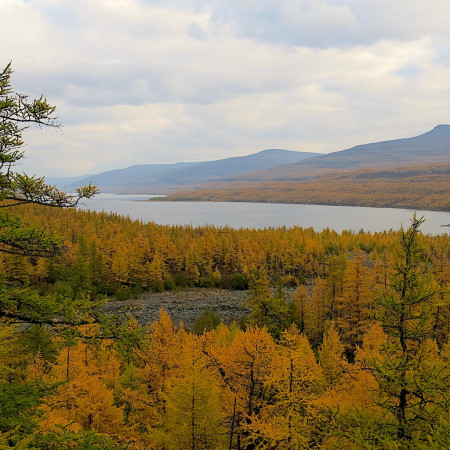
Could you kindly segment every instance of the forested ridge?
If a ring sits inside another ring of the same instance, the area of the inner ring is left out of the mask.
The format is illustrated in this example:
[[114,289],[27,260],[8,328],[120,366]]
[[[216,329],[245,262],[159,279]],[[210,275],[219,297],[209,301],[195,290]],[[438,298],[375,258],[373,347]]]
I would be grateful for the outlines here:
[[448,193],[450,189],[450,162],[441,161],[433,164],[385,169],[362,169],[355,171],[336,170],[332,173],[318,176],[310,180],[295,179],[295,174],[290,178],[271,181],[234,182],[223,184],[201,186],[193,190],[180,191],[152,201],[233,201],[313,204],[359,206],[406,208],[428,210],[450,210],[450,201]]
[[[171,227],[148,224],[111,214],[100,214],[67,209],[98,192],[94,186],[80,187],[74,197],[46,184],[44,179],[15,172],[15,165],[23,156],[21,135],[27,125],[58,126],[52,106],[43,97],[33,100],[12,90],[8,81],[12,72],[9,64],[0,76],[0,448],[33,449],[290,449],[331,448],[449,449],[450,359],[449,331],[450,243],[449,235],[425,236],[419,231],[422,219],[414,216],[408,229],[381,233],[316,231],[297,227],[260,230],[207,227]],[[132,315],[104,316],[97,307],[113,296],[117,299],[131,298],[146,290],[161,291],[198,286],[248,290],[247,305],[250,312],[237,323],[222,323],[218,314],[205,310],[191,330],[175,325],[163,309],[158,320],[140,327]],[[284,287],[296,288],[292,301],[285,298]]]

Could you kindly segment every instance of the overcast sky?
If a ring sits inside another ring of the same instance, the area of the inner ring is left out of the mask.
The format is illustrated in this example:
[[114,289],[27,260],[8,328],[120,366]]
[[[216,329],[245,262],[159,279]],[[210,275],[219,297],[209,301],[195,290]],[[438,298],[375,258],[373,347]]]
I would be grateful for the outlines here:
[[450,122],[450,0],[54,0],[0,0],[0,64],[14,63],[13,88],[36,97],[42,93],[56,106],[63,130],[30,130],[26,132],[27,152],[21,168],[29,172],[57,176],[73,176],[146,163],[210,160],[248,154],[268,148],[278,148],[326,153],[359,144],[422,134],[438,124]]

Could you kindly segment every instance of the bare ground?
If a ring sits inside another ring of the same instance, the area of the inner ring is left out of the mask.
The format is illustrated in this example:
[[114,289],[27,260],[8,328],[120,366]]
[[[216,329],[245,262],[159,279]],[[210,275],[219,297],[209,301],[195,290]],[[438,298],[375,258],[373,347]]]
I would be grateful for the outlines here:
[[144,325],[152,322],[158,318],[160,309],[164,308],[169,314],[175,324],[181,323],[190,328],[205,309],[217,312],[224,322],[228,324],[234,320],[238,321],[250,311],[243,305],[248,295],[246,291],[235,291],[220,289],[195,288],[181,291],[169,291],[158,293],[146,293],[136,299],[121,301],[110,301],[101,306],[101,311],[108,315],[118,313],[131,314],[135,317],[139,324]]

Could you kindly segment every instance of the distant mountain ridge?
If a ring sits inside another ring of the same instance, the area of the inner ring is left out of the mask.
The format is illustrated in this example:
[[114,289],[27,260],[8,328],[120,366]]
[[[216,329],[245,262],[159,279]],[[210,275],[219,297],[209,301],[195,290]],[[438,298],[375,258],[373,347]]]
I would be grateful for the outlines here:
[[318,157],[313,164],[306,164],[313,166],[328,166],[333,161],[333,168],[346,168],[369,163],[391,163],[398,162],[402,164],[409,162],[421,162],[427,159],[434,159],[445,160],[450,158],[450,125],[438,125],[430,131],[418,136],[355,146],[349,149],[336,152]]
[[292,164],[287,167],[274,167],[261,171],[233,177],[233,181],[259,181],[264,180],[283,181],[306,180],[322,174],[362,168],[390,168],[409,165],[424,164],[450,160],[450,125],[438,125],[430,131],[415,137],[392,140],[360,145],[344,150],[318,156],[314,158]]
[[369,169],[388,169],[450,161],[450,125],[439,125],[429,131],[419,136],[359,145],[348,149],[326,154],[293,151],[278,149],[269,149],[245,156],[222,159],[214,161],[190,162],[182,162],[174,164],[144,164],[104,172],[69,181],[65,184],[59,179],[57,184],[67,190],[90,183],[99,187],[102,192],[126,193],[162,194],[194,188],[221,189],[226,184],[228,189],[243,183],[269,181],[290,182],[310,180],[325,174],[339,174],[350,170]]
[[318,153],[292,151],[280,149],[267,149],[254,154],[238,157],[234,157],[212,161],[192,162],[184,162],[173,164],[150,164],[136,165],[125,168],[108,171],[82,178],[78,178],[75,183],[69,182],[65,184],[59,180],[57,184],[66,190],[71,190],[79,186],[91,183],[99,187],[102,192],[121,193],[163,193],[177,189],[200,184],[214,182],[218,180],[251,171],[263,170],[270,167],[295,163],[303,159],[317,157]]
[[176,192],[168,196],[165,200],[186,201],[226,201],[263,202],[385,207],[427,209],[450,211],[450,125],[439,125],[430,131],[417,137],[387,141],[363,145],[297,162],[288,166],[280,166],[235,176],[225,181]]
[[261,181],[226,183],[198,187],[194,189],[176,192],[163,199],[153,199],[168,201],[219,201],[252,202],[292,203],[303,204],[360,206],[406,208],[428,210],[450,211],[450,161],[437,163],[388,169],[360,169],[344,172],[324,174],[309,180],[297,181]]

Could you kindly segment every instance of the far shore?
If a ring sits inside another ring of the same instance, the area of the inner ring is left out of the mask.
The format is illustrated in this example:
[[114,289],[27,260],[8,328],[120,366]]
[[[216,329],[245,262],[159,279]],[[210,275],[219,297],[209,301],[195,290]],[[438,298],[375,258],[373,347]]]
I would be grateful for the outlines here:
[[[405,209],[414,211],[417,210],[443,212],[450,212],[450,207],[445,209],[430,206],[426,207],[422,205],[401,205],[393,204],[388,202],[381,204],[379,202],[375,203],[367,203],[349,202],[345,203],[333,202],[316,202],[294,201],[269,201],[261,199],[239,199],[235,198],[231,199],[219,199],[213,197],[209,198],[178,196],[173,196],[169,195],[156,197],[145,200],[138,200],[136,201],[151,202],[193,202],[242,203],[276,204],[295,205],[309,205],[332,206],[359,207]],[[450,224],[446,224],[441,227],[450,227]]]

